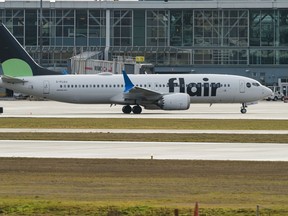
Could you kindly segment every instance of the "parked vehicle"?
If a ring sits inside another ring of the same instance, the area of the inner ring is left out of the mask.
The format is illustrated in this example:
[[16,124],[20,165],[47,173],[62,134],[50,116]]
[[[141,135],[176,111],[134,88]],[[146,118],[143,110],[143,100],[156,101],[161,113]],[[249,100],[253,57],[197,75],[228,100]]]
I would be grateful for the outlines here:
[[272,90],[273,94],[265,99],[268,101],[274,100],[272,101],[282,100],[283,102],[284,98],[284,94],[281,92],[280,91],[279,87],[275,86],[270,86],[268,87]]

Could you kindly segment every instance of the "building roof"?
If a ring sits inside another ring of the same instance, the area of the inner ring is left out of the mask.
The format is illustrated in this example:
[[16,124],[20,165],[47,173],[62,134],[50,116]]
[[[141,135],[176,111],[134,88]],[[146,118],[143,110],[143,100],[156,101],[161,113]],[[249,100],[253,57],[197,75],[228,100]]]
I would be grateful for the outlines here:
[[[148,0],[135,1],[123,0],[118,1],[118,0],[113,1],[109,0],[102,1],[80,0],[73,0],[75,1],[67,0],[43,0],[43,8],[53,8],[66,9],[70,8],[77,9],[91,9],[89,8],[110,9],[184,9],[182,8],[190,9],[223,9],[227,8],[232,9],[253,9],[253,8],[257,9],[261,8],[266,9],[277,8],[288,8],[288,1],[286,0],[222,0],[189,0],[185,1],[181,0],[169,0],[166,2],[159,0],[154,1]],[[27,1],[17,0],[0,0],[0,9],[11,8],[22,8],[26,9],[39,8],[40,0],[31,0]]]

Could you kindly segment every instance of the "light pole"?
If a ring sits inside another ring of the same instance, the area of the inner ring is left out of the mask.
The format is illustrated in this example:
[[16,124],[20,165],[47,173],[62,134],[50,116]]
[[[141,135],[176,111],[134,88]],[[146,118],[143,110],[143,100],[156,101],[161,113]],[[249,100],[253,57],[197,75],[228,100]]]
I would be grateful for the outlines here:
[[39,36],[40,34],[39,47],[40,50],[39,55],[39,64],[42,65],[42,54],[43,38],[42,39],[43,32],[43,24],[42,20],[43,22],[42,18],[43,14],[41,13],[43,13],[42,8],[43,10],[43,0],[40,0],[40,23]]

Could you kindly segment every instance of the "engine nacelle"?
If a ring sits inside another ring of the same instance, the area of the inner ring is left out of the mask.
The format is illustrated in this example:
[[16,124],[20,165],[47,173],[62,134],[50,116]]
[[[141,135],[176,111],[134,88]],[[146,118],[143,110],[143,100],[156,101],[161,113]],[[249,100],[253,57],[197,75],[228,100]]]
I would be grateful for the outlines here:
[[165,95],[159,100],[157,105],[162,109],[165,110],[185,110],[189,109],[190,105],[190,97],[188,94],[184,93],[175,93],[171,94]]

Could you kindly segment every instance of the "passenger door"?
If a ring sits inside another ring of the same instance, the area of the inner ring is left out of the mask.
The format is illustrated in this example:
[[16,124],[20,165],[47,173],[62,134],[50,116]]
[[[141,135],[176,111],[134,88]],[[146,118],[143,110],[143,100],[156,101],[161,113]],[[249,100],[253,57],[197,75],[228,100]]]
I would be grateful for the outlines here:
[[43,84],[43,94],[49,94],[50,92],[50,85],[49,81],[44,81]]
[[239,82],[239,87],[240,93],[245,93],[245,81],[241,80]]

